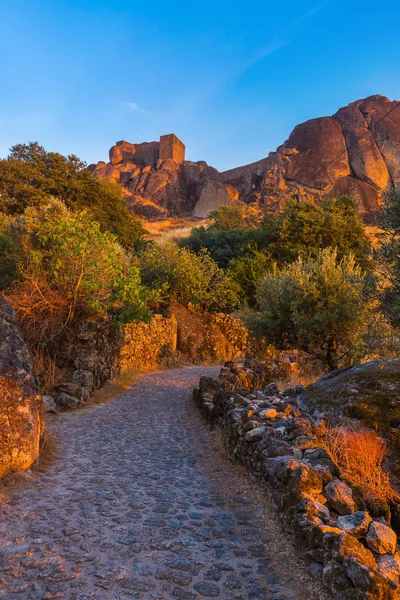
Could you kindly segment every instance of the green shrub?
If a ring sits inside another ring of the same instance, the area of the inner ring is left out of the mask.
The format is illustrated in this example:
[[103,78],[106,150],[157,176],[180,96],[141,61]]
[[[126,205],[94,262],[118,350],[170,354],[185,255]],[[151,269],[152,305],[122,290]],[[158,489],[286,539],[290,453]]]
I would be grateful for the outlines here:
[[102,318],[110,311],[116,311],[125,318],[148,318],[144,290],[141,285],[139,269],[134,266],[130,257],[111,233],[101,231],[98,222],[90,220],[86,211],[71,212],[60,200],[54,200],[39,208],[29,207],[20,218],[18,267],[19,279],[7,293],[22,319],[32,319],[36,322],[46,315],[49,320],[53,318],[64,327],[81,316],[94,315]]
[[257,282],[263,278],[272,268],[272,260],[270,255],[265,252],[261,252],[257,250],[253,250],[250,254],[245,254],[240,258],[234,258],[229,262],[228,273],[231,277],[238,285],[240,291],[239,296],[241,303],[253,307],[256,302],[256,290]]
[[325,198],[320,205],[313,202],[291,200],[286,203],[284,211],[277,223],[278,235],[274,255],[279,262],[291,262],[299,256],[307,259],[310,255],[316,257],[320,249],[329,248],[336,248],[339,259],[351,252],[358,263],[366,264],[370,249],[370,245],[365,235],[365,227],[359,214],[356,202],[351,197],[344,196],[337,198]]
[[203,310],[229,310],[237,306],[238,288],[234,281],[220,269],[216,263],[204,249],[197,254],[186,248],[180,248],[173,242],[169,242],[164,245],[151,245],[140,253],[139,258],[143,283],[149,288],[151,297],[154,303],[168,303],[176,301],[185,305],[192,305]]
[[396,329],[400,327],[400,220],[400,189],[396,189],[386,196],[382,217],[381,226],[383,230],[381,237],[381,243],[375,251],[375,256],[379,264],[381,277],[379,288],[379,293],[382,307],[385,315]]
[[263,214],[261,209],[257,204],[249,205],[242,202],[232,202],[232,204],[220,207],[220,208],[210,214],[210,218],[214,221],[209,227],[214,230],[226,231],[235,229],[256,228],[260,226],[263,220]]
[[362,351],[363,341],[373,305],[365,296],[365,276],[357,265],[353,256],[349,255],[339,260],[336,249],[328,249],[318,251],[317,257],[306,260],[300,258],[295,262],[279,270],[277,267],[260,281],[256,292],[258,312],[250,312],[247,316],[248,325],[255,333],[281,348],[299,347],[309,352],[333,369],[340,364],[345,364],[359,356]]

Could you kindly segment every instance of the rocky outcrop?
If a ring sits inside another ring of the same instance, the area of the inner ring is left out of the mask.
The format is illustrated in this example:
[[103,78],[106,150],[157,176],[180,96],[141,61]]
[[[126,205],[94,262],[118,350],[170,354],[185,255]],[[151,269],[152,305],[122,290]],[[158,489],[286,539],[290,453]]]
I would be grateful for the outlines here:
[[44,414],[41,399],[33,370],[32,362],[27,348],[20,332],[16,315],[13,310],[0,295],[0,477],[8,472],[29,468],[39,455],[41,439],[44,432]]
[[[172,216],[206,218],[211,211],[237,197],[246,203],[261,202],[266,212],[277,213],[282,209],[287,199],[294,196],[301,200],[319,201],[326,196],[350,195],[355,198],[366,221],[373,222],[380,207],[383,194],[393,186],[400,186],[400,107],[383,96],[376,95],[352,103],[332,116],[312,119],[295,127],[288,140],[269,156],[254,163],[220,173],[205,163],[184,161],[184,146],[174,135],[162,136],[161,142],[137,144],[121,141],[110,149],[110,163],[100,162],[89,167],[95,176],[104,177],[120,185],[131,209],[147,219],[160,219]],[[386,119],[385,117],[392,108],[396,108]]]
[[[222,436],[231,455],[242,463],[248,471],[259,477],[272,497],[282,523],[294,534],[295,540],[309,562],[311,573],[318,577],[337,600],[353,599],[368,600],[394,600],[399,597],[400,557],[396,534],[384,517],[375,518],[369,514],[357,492],[341,479],[340,470],[325,449],[322,442],[326,427],[323,420],[308,413],[299,400],[300,387],[280,391],[275,384],[269,383],[261,389],[233,389],[231,374],[241,370],[230,363],[224,367],[218,379],[202,378],[192,394],[201,412],[210,423],[221,428]],[[253,379],[250,374],[252,370],[250,363],[246,368],[249,387],[261,377],[258,364]],[[239,377],[236,382],[241,387],[245,378]]]
[[343,417],[348,417],[362,420],[366,425],[384,432],[390,432],[391,428],[399,426],[400,399],[400,359],[385,360],[373,361],[345,369],[336,370],[326,375],[303,390],[299,398],[301,402],[312,414],[323,413],[329,417],[332,423]]
[[[397,103],[377,94],[340,109],[333,117],[324,117],[311,120],[297,126],[285,143],[263,161],[221,173],[220,181],[238,186],[241,201],[251,202],[256,199],[262,202],[267,212],[280,211],[286,199],[293,196],[301,200],[318,201],[324,197],[345,194],[353,196],[357,201],[361,212],[367,221],[373,221],[380,206],[382,195],[392,187],[400,185],[400,106],[395,108]],[[389,117],[384,116],[395,107]]]
[[219,174],[217,170],[210,167],[204,161],[192,162],[184,160],[184,145],[173,135],[161,137],[161,142],[137,144],[121,141],[110,149],[110,162],[106,163],[102,161],[94,165],[90,165],[89,170],[97,177],[102,177],[120,185],[129,207],[135,213],[149,220],[163,219],[170,217],[188,217],[207,218],[210,212],[238,197],[238,192],[230,185],[219,181]]

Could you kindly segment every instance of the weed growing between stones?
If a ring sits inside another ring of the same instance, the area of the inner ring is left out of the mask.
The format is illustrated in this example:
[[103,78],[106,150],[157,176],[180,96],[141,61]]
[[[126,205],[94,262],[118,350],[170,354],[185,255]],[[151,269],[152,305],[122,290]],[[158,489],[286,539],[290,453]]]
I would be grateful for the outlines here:
[[382,504],[400,500],[400,496],[393,488],[390,482],[389,473],[384,470],[383,463],[389,451],[386,442],[373,431],[363,427],[357,429],[349,425],[328,428],[327,432],[321,442],[335,463],[340,467],[343,478],[347,480],[350,485],[357,488],[361,491],[364,503],[368,504],[376,509]]

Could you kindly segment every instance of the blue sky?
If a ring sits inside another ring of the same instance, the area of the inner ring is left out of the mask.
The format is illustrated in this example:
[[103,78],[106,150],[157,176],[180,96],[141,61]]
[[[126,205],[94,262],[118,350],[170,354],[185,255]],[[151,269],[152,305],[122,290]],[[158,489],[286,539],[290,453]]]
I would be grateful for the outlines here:
[[346,0],[301,0],[236,2],[221,0],[135,2],[131,0],[14,0],[2,3],[0,29],[0,71],[3,84],[0,96],[0,156],[7,155],[9,146],[19,142],[38,141],[49,150],[76,154],[89,163],[107,159],[109,146],[121,139],[134,142],[151,141],[166,133],[175,132],[186,145],[188,160],[204,160],[221,170],[255,161],[267,155],[286,139],[295,125],[310,118],[332,114],[341,106],[365,96],[378,93],[400,100],[400,7],[398,1]]

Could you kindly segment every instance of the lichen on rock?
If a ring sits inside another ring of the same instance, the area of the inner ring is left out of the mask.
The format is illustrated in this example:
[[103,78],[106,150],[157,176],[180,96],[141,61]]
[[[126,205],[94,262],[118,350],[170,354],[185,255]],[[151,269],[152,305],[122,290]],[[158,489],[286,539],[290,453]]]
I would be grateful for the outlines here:
[[33,370],[32,362],[27,348],[20,331],[16,314],[9,304],[0,295],[0,477],[9,472],[29,468],[39,455],[41,441],[44,431],[44,412],[41,398]]

